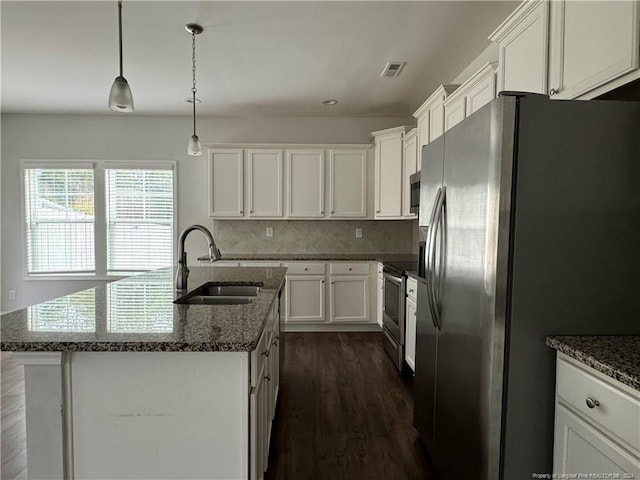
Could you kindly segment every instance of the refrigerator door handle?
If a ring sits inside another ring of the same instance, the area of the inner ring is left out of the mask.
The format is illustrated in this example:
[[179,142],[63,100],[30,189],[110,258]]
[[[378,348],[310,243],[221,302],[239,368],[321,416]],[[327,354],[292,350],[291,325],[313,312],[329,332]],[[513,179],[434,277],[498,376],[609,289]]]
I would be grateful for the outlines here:
[[436,316],[435,305],[433,295],[432,284],[433,280],[431,276],[433,255],[432,250],[435,245],[434,241],[435,225],[435,221],[437,214],[438,205],[442,194],[442,188],[438,188],[432,209],[429,222],[429,230],[427,238],[427,242],[425,256],[425,277],[427,281],[427,297],[433,323],[438,330],[440,325],[436,323]]
[[[446,187],[443,186],[440,190],[440,194],[437,198],[434,217],[430,232],[430,242],[429,263],[430,267],[428,274],[430,278],[428,282],[430,302],[433,305],[432,312],[434,323],[437,329],[441,331],[441,315],[437,289],[439,281],[438,276],[435,270],[436,266],[435,260],[437,235],[438,229],[443,220],[444,206],[446,194]],[[441,255],[443,253],[441,248]],[[443,230],[444,233],[444,225]]]

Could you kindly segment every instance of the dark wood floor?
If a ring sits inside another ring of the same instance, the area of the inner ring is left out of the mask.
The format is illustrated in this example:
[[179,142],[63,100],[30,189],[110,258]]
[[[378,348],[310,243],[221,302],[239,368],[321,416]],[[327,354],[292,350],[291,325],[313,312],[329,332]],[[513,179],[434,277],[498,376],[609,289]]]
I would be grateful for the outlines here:
[[392,480],[435,479],[412,425],[411,379],[402,379],[383,350],[381,333],[362,333],[286,333],[286,354],[281,383],[282,387],[271,450],[267,480],[319,480],[324,479],[375,480],[379,479]]
[[[287,333],[285,359],[282,375],[278,413],[275,420],[267,480],[361,480],[434,480],[433,475],[423,450],[412,427],[411,379],[400,377],[382,347],[382,335],[377,333]],[[24,413],[24,381],[22,368],[13,361],[10,353],[1,352],[1,479],[26,479],[26,451]]]
[[15,363],[10,352],[2,352],[0,358],[0,374],[1,378],[0,385],[1,390],[0,399],[1,416],[0,421],[1,436],[0,441],[0,455],[1,459],[0,478],[8,480],[13,479],[26,479],[26,447],[23,367]]

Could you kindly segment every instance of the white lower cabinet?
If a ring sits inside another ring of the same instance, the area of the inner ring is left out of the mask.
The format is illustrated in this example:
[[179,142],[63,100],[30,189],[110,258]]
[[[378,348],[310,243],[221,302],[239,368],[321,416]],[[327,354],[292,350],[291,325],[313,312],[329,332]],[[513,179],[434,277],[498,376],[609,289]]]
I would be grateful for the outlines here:
[[269,450],[272,430],[272,423],[274,418],[279,390],[280,317],[278,308],[275,304],[270,313],[270,317],[256,349],[251,355],[252,385],[250,396],[250,479],[262,479],[268,467]]
[[378,275],[370,262],[288,262],[285,293],[286,303],[286,314],[285,321],[287,330],[303,330],[370,329],[377,323],[376,307],[377,295],[371,295]]
[[383,323],[384,299],[384,287],[383,264],[378,262],[377,267],[377,274],[376,278],[377,282],[376,291],[376,322],[382,329]]
[[[556,402],[554,444],[554,474],[564,475],[568,478],[640,478],[640,392],[629,387],[559,352],[557,362],[556,385]],[[579,474],[592,476],[568,477]],[[611,475],[609,477],[595,475]]]
[[330,322],[369,322],[369,285],[370,281],[369,277],[357,276],[331,276],[330,301]]
[[414,372],[415,370],[416,336],[417,296],[417,282],[414,278],[408,277],[406,286],[407,294],[405,308],[405,361]]
[[286,279],[286,323],[323,323],[326,321],[325,314],[325,274],[320,275],[288,275]]

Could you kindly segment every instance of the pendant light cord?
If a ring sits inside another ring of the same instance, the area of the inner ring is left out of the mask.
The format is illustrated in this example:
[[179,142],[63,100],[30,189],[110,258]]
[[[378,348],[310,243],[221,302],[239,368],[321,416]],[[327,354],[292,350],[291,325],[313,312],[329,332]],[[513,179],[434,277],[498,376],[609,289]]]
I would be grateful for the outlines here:
[[196,64],[195,41],[195,33],[196,32],[192,31],[192,82],[193,108],[193,135],[196,136],[196,94],[197,90],[196,85]]
[[122,38],[122,0],[118,0],[118,12],[119,34],[119,59],[120,73],[120,77],[123,77],[123,61]]

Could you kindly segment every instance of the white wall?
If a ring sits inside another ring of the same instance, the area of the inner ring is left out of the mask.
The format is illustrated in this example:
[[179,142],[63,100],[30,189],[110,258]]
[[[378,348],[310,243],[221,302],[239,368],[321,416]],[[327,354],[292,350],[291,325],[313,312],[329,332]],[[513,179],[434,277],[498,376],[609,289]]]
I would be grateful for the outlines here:
[[474,74],[488,63],[497,62],[499,57],[499,49],[498,44],[492,42],[468,66],[449,83],[452,84],[462,84]]
[[[188,157],[185,152],[188,138],[191,134],[191,118],[185,117],[130,116],[125,114],[92,115],[3,115],[1,121],[1,249],[1,311],[10,311],[96,285],[97,281],[25,281],[24,251],[22,236],[22,217],[20,193],[20,159],[44,159],[177,160],[178,200],[178,232],[189,224],[200,223],[211,228],[212,223],[207,214],[207,157]],[[199,118],[198,133],[203,143],[245,142],[256,143],[367,143],[368,134],[372,131],[413,123],[411,118],[271,118],[267,117],[245,118],[208,118]],[[207,252],[204,240],[195,234],[188,239],[187,248],[190,258]],[[8,292],[11,288],[16,290],[16,300],[10,302]]]

